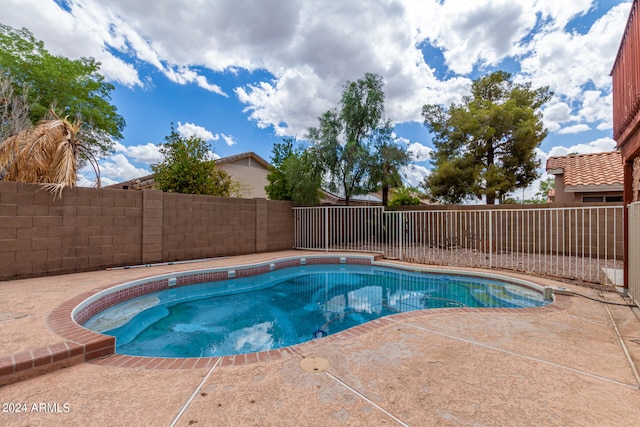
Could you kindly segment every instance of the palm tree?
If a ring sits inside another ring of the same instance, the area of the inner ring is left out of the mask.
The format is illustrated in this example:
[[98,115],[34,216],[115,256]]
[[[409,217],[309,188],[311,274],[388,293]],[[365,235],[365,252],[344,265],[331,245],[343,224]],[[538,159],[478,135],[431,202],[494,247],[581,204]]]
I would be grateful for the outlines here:
[[89,160],[97,176],[96,187],[100,187],[100,181],[98,165],[96,159],[86,147],[78,140],[77,136],[82,122],[71,123],[66,118],[61,119],[54,115],[55,119],[42,121],[34,128],[28,129],[10,137],[0,144],[0,180],[42,184],[55,197],[60,196],[65,186],[72,187],[76,185],[78,162],[78,156],[82,156]]

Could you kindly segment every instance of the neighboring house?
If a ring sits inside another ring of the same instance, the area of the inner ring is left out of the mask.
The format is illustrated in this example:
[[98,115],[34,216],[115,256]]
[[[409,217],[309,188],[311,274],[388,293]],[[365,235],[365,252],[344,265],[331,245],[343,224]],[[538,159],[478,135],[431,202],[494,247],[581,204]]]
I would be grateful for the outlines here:
[[[230,175],[231,179],[240,183],[243,191],[242,197],[247,198],[268,198],[264,188],[268,185],[267,176],[269,172],[270,164],[255,153],[251,152],[248,152],[226,157],[215,160],[216,167],[227,172]],[[132,190],[138,190],[155,189],[155,184],[154,177],[152,174],[104,187]]]
[[[221,158],[215,160],[216,167],[226,171],[230,175],[232,180],[239,182],[245,191],[240,197],[247,198],[268,198],[265,188],[268,184],[267,176],[271,165],[254,152],[248,152]],[[151,174],[104,187],[129,190],[147,190],[156,188],[154,175]],[[352,196],[349,204],[358,206],[367,205],[381,205],[382,201],[378,194]],[[345,205],[344,197],[322,190],[321,205]]]
[[240,183],[247,188],[248,193],[243,195],[243,197],[250,198],[267,198],[265,188],[268,184],[267,176],[272,165],[252,151],[222,158],[216,160],[217,167],[228,172],[232,179]]
[[555,190],[549,193],[549,198],[552,202],[565,203],[623,202],[623,166],[620,151],[592,154],[579,154],[551,157],[547,160],[546,169],[547,173],[555,176]]
[[[382,205],[382,200],[379,196],[374,193],[363,195],[355,195],[350,198],[350,206],[361,206]],[[340,194],[335,194],[325,190],[321,190],[322,192],[322,196],[320,202],[321,205],[346,205],[346,200],[344,196]]]

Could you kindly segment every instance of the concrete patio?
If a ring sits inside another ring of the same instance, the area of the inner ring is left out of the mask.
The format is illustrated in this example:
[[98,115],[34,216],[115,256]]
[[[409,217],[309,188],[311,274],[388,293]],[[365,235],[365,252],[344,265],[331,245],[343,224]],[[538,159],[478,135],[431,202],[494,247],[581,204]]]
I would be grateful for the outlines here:
[[[86,362],[0,387],[0,426],[72,425],[285,426],[469,425],[504,426],[544,425],[563,426],[640,426],[640,380],[637,369],[640,364],[640,310],[605,304],[577,296],[558,295],[556,301],[547,307],[522,310],[443,309],[405,313],[378,320],[364,326],[280,351],[277,356],[258,360],[250,357],[220,358],[211,367],[186,369],[174,365],[164,369],[118,365],[118,355]],[[304,254],[301,250],[213,259],[206,262],[113,270],[0,282],[0,356],[45,346],[62,340],[47,325],[47,317],[55,308],[85,291],[148,276],[193,269],[239,265]],[[544,286],[561,286],[590,297],[625,305],[621,295],[519,274],[500,273],[529,280]]]

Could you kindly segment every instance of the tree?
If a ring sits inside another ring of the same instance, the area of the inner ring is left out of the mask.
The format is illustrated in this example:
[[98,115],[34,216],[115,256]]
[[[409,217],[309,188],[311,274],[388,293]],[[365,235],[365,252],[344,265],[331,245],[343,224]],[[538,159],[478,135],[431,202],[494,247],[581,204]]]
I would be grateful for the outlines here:
[[535,149],[547,135],[542,123],[540,108],[552,96],[547,87],[532,89],[530,83],[513,83],[509,73],[498,71],[473,81],[471,96],[465,96],[461,105],[452,104],[448,110],[438,105],[425,105],[422,112],[425,124],[433,135],[433,143],[436,150],[431,154],[434,165],[432,173],[425,181],[424,186],[431,198],[448,203],[459,203],[469,196],[486,197],[487,204],[494,204],[496,199],[502,200],[508,193],[518,188],[525,188],[538,177],[537,169],[540,165],[535,156]]
[[28,89],[26,94],[30,108],[29,114],[32,124],[47,118],[48,110],[53,110],[58,117],[68,117],[72,120],[84,123],[77,137],[95,154],[109,154],[113,148],[113,139],[121,139],[125,121],[117,112],[116,107],[110,103],[110,95],[115,86],[106,82],[104,77],[99,73],[100,63],[91,58],[83,58],[76,60],[50,54],[45,48],[43,42],[38,40],[26,29],[16,30],[6,25],[0,24],[0,74],[12,79],[16,93],[22,93],[24,88]]
[[29,117],[29,106],[27,98],[27,90],[25,87],[19,94],[15,91],[13,79],[9,76],[0,74],[0,143],[10,137],[18,134],[23,131],[32,127],[32,124]]
[[391,199],[389,203],[389,207],[393,209],[399,206],[412,206],[419,205],[420,201],[421,193],[417,188],[413,187],[409,187],[401,186],[395,193]]
[[547,203],[549,195],[549,191],[555,188],[555,176],[550,176],[545,180],[541,181],[539,187],[539,191],[535,195],[542,201],[539,203]]
[[385,126],[376,130],[375,149],[371,173],[371,186],[376,187],[380,186],[382,190],[382,204],[386,207],[389,203],[389,192],[391,188],[403,187],[402,178],[400,174],[400,168],[407,165],[410,160],[410,156],[406,149],[393,142],[391,125],[388,121]]
[[265,188],[268,197],[272,200],[291,200],[291,196],[284,164],[287,159],[294,155],[293,145],[291,139],[286,139],[281,143],[275,143],[272,149],[271,166],[267,179],[269,183]]
[[273,200],[290,200],[296,205],[313,206],[319,203],[321,194],[320,189],[322,178],[320,169],[315,166],[311,154],[301,148],[293,149],[292,139],[287,139],[280,143],[273,144],[272,168],[267,176],[269,183],[265,188],[268,197]]
[[319,117],[319,125],[308,130],[307,137],[312,144],[311,153],[326,174],[328,190],[341,191],[345,198],[347,206],[354,195],[365,194],[381,187],[388,188],[396,183],[397,161],[384,156],[391,151],[391,126],[384,116],[384,96],[382,78],[377,74],[366,73],[364,78],[345,84],[339,107],[328,111]]
[[162,191],[189,194],[198,194],[229,197],[232,187],[232,181],[227,172],[216,168],[215,163],[210,157],[208,144],[201,138],[194,136],[186,138],[179,135],[171,124],[171,134],[165,138],[165,143],[161,145],[160,150],[164,157],[163,162],[151,165],[158,188]]

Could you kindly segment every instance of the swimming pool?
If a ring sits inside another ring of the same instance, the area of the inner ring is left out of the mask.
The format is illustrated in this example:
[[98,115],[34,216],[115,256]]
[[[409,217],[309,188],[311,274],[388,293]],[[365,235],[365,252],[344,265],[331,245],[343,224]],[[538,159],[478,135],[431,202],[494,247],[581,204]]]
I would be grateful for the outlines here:
[[[546,304],[540,288],[485,277],[406,270],[371,264],[324,264],[308,265],[301,260],[278,270],[272,263],[266,273],[236,277],[236,270],[222,271],[227,280],[217,280],[145,293],[98,312],[83,323],[84,328],[116,337],[116,352],[122,354],[159,357],[209,357],[258,352],[294,345],[348,329],[380,317],[408,311],[435,308],[468,307],[538,307]],[[167,279],[175,285],[178,278]]]

